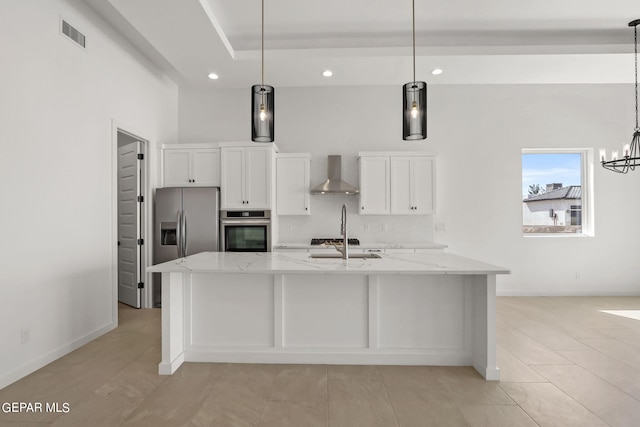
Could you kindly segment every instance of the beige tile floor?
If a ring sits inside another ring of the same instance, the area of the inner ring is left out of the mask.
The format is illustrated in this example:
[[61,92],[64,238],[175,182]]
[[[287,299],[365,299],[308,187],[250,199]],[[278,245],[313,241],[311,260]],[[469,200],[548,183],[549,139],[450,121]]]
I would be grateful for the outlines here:
[[174,376],[157,376],[157,368],[160,358],[160,310],[137,310],[120,306],[120,327],[0,391],[0,402],[56,402],[69,404],[69,413],[0,414],[0,426],[154,426],[279,427],[332,426],[356,427],[395,426],[401,427],[452,426],[480,427],[519,426],[640,426],[640,321],[599,312],[600,309],[640,309],[640,297],[546,297],[498,298],[498,360],[502,381],[486,382],[470,367],[353,366],[209,364],[185,363]]

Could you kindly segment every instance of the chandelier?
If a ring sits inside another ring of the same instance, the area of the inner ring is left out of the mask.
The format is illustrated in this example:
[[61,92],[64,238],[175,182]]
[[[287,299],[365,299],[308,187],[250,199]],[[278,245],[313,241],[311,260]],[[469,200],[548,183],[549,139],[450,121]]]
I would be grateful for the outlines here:
[[622,151],[622,156],[619,155],[618,151],[613,151],[610,160],[606,160],[606,149],[599,150],[601,164],[606,169],[619,173],[626,174],[629,170],[634,171],[636,166],[640,166],[640,129],[638,117],[638,51],[637,28],[640,23],[640,19],[629,22],[628,26],[634,27],[634,44],[635,48],[634,52],[635,64],[635,128],[631,144],[625,144]]

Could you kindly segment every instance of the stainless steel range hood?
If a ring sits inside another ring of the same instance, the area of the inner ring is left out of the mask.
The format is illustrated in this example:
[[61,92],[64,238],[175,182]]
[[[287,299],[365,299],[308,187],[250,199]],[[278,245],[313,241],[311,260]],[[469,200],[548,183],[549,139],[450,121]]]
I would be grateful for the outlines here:
[[311,190],[311,194],[357,194],[360,192],[357,188],[342,180],[341,175],[341,155],[328,155],[328,179],[321,184],[315,187]]

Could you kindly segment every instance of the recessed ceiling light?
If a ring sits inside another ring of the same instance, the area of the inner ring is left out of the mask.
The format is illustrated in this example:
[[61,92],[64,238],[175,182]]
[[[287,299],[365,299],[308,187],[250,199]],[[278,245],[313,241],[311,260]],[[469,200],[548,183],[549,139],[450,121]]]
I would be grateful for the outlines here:
[[443,70],[439,68],[435,68],[437,69],[433,69],[431,72],[432,75],[439,75],[443,73]]
[[322,72],[322,75],[325,77],[331,77],[333,74],[334,73],[330,70],[326,70]]
[[210,79],[215,80],[219,78],[219,76],[215,73],[210,73],[208,76]]

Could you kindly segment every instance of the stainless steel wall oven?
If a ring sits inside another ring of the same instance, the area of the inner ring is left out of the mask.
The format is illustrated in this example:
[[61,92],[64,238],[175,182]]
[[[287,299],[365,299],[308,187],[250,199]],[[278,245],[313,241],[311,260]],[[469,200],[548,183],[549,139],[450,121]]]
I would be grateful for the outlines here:
[[221,226],[221,251],[230,252],[271,252],[271,210],[242,211],[222,210],[220,222]]

